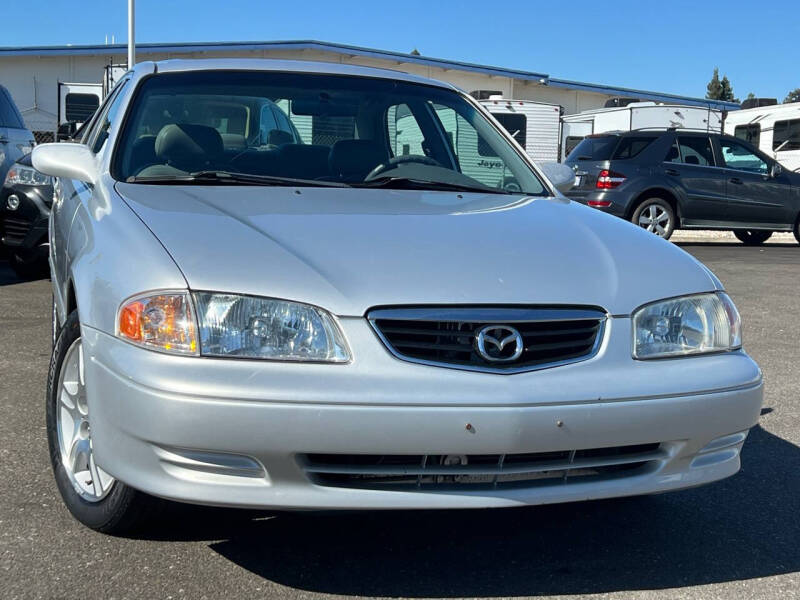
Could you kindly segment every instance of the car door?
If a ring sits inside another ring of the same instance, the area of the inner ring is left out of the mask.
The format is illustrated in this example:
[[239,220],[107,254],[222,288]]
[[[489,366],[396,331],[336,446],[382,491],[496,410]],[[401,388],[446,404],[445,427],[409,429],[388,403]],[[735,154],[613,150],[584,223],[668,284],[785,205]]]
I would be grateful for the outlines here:
[[683,222],[688,225],[710,224],[724,221],[727,213],[727,201],[724,176],[717,166],[710,137],[706,135],[687,135],[677,135],[662,165],[664,175],[674,188],[683,189],[684,197],[681,206],[681,217]]
[[789,176],[781,172],[775,176],[772,166],[776,163],[745,142],[731,138],[719,137],[718,142],[719,153],[726,182],[726,190],[728,202],[728,220],[733,223],[754,226],[785,226],[794,223],[790,214],[791,198],[791,188]]

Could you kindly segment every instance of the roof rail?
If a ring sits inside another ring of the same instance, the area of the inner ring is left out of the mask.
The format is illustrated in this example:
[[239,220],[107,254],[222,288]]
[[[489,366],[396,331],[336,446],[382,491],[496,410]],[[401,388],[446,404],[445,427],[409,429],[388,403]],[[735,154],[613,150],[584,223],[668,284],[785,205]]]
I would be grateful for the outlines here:
[[666,126],[660,126],[658,127],[654,126],[652,127],[648,127],[636,128],[629,131],[685,131],[704,132],[709,133],[714,132],[711,127],[701,128],[697,128],[674,126],[664,127]]

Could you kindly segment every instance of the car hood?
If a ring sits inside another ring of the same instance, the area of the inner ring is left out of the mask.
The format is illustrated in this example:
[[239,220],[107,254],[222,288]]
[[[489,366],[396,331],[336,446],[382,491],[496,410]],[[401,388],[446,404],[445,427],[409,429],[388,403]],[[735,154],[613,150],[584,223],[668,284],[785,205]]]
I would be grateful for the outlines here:
[[681,249],[623,221],[565,199],[431,191],[233,186],[164,186],[118,183],[116,189],[176,260],[191,289],[240,293],[302,301],[323,307],[340,316],[362,316],[369,308],[383,305],[522,304],[599,306],[612,314],[624,315],[648,301],[716,289],[717,283],[708,270]]

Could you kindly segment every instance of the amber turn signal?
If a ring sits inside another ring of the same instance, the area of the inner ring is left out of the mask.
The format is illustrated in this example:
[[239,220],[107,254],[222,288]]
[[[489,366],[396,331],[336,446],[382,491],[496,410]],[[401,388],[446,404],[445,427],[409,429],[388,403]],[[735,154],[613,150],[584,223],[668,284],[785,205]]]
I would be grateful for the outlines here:
[[188,293],[161,293],[152,295],[136,297],[127,301],[120,307],[117,325],[118,336],[131,342],[154,349],[181,354],[197,354],[196,326],[190,299]]

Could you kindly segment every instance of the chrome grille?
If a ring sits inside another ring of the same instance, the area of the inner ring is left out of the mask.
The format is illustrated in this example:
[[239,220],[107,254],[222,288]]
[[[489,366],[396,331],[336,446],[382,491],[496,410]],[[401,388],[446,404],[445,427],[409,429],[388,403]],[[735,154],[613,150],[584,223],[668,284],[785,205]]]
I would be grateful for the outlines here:
[[[549,367],[587,359],[594,355],[599,348],[607,315],[601,309],[564,307],[548,308],[522,308],[460,307],[446,308],[432,307],[428,308],[404,308],[376,309],[369,312],[368,318],[384,344],[397,357],[409,361],[455,368],[504,373],[511,373]],[[475,344],[478,332],[490,325],[513,327],[521,336],[524,350],[517,359],[506,362],[491,361],[481,356]]]
[[519,454],[463,455],[373,455],[349,454],[307,454],[298,456],[307,475],[317,484],[325,486],[370,489],[439,489],[449,487],[482,489],[504,487],[526,487],[548,485],[560,485],[638,475],[657,468],[659,461],[667,458],[667,451],[658,443],[616,447]]

